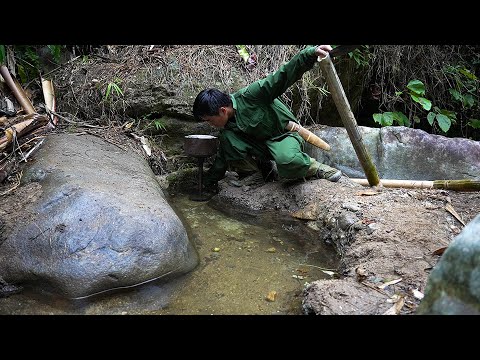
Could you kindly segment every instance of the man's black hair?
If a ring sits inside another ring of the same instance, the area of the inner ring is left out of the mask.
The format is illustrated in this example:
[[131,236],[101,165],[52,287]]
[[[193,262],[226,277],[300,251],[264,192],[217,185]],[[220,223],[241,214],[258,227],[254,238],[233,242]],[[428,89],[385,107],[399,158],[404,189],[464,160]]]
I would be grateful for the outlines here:
[[195,99],[193,106],[193,114],[194,118],[198,121],[202,120],[201,117],[206,116],[214,116],[219,114],[220,107],[232,106],[232,101],[229,95],[217,89],[213,88],[209,88],[201,91]]

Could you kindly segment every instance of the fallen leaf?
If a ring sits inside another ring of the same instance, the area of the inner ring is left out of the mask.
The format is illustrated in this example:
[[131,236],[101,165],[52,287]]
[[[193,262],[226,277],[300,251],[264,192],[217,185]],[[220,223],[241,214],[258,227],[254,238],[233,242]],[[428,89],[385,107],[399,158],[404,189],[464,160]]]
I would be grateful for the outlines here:
[[322,272],[330,276],[336,275],[335,274],[335,272],[326,270],[321,270]]
[[270,302],[274,302],[276,298],[277,292],[273,290],[269,292],[265,299]]
[[420,300],[422,300],[424,298],[424,294],[418,290],[416,289],[412,289],[412,293],[414,297]]
[[378,286],[381,289],[385,289],[387,286],[395,284],[403,280],[401,279],[403,278],[399,278],[399,279],[392,280],[383,284]]
[[370,190],[364,190],[366,191],[361,191],[356,193],[357,196],[370,196],[379,194],[379,192],[378,191]]
[[398,301],[390,308],[381,315],[398,315],[403,307],[405,303],[405,301],[403,297],[400,297]]
[[357,281],[361,282],[366,279],[367,275],[367,273],[365,269],[361,267],[357,267],[355,270],[356,275],[357,277]]
[[377,220],[364,218],[361,221],[363,224],[368,225],[372,223],[375,223],[376,221]]
[[447,248],[447,246],[439,248],[432,252],[432,255],[442,255]]
[[292,275],[292,278],[299,279],[299,280],[303,280],[304,278],[304,276],[296,275]]
[[311,203],[304,207],[304,208],[292,213],[291,216],[299,219],[306,220],[317,220],[319,215],[318,212],[318,205],[315,203]]
[[451,204],[447,204],[445,207],[445,209],[457,219],[461,224],[465,226],[466,225],[464,221],[462,220],[460,216],[455,210]]

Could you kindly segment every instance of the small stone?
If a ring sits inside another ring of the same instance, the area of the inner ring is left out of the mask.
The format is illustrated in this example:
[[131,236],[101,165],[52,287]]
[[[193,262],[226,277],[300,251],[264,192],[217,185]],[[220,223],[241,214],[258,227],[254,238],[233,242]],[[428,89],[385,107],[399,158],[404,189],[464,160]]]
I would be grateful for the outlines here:
[[265,299],[270,302],[274,302],[276,298],[277,292],[273,290],[269,292]]

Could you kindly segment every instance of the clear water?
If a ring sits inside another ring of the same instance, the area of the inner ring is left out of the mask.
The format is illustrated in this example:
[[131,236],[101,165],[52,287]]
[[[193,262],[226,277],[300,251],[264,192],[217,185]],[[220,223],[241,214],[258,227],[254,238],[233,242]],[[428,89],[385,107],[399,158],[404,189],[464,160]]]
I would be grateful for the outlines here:
[[25,291],[0,300],[0,314],[98,314],[181,315],[194,314],[203,315],[301,314],[301,294],[305,283],[330,277],[321,270],[336,269],[337,259],[333,249],[323,245],[301,221],[274,212],[247,216],[234,213],[227,215],[210,207],[207,202],[190,201],[187,196],[179,195],[169,199],[186,226],[190,239],[197,249],[200,257],[200,265],[190,273],[166,284],[154,282],[122,291],[80,301],[73,302],[62,299],[42,296]]

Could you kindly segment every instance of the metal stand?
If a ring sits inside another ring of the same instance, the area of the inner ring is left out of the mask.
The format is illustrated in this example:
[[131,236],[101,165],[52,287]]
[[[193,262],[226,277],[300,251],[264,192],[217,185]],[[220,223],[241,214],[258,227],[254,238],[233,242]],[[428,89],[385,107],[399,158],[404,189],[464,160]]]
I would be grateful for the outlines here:
[[191,194],[189,197],[190,200],[195,201],[206,201],[210,199],[212,197],[207,194],[203,194],[202,192],[203,182],[203,165],[205,158],[204,156],[200,157],[201,156],[196,156],[198,163],[198,193],[196,194]]

